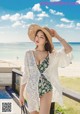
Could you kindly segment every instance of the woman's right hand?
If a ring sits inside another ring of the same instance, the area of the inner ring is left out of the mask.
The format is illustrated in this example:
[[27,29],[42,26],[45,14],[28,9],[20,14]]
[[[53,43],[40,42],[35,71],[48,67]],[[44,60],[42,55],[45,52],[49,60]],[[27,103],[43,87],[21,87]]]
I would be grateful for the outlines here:
[[19,98],[20,106],[24,105],[24,98],[21,94]]

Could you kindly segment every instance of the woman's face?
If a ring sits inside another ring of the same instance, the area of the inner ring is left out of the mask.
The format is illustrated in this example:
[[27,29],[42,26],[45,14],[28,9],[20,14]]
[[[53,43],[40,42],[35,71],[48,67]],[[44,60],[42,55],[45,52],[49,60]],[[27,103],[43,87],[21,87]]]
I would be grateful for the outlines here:
[[35,37],[35,41],[36,45],[45,45],[46,41],[46,39],[43,32],[41,31],[39,31]]

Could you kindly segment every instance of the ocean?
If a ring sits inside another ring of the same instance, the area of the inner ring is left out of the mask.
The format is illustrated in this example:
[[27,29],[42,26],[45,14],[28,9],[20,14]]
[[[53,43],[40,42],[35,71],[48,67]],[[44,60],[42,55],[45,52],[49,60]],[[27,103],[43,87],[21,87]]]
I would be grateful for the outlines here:
[[[26,50],[30,49],[34,49],[35,48],[35,44],[32,42],[21,42],[19,43],[0,43],[0,60],[19,60],[23,61],[24,59],[24,55]],[[73,61],[75,61],[79,62],[80,60],[80,42],[70,42],[69,44],[72,46],[73,50],[73,58],[74,56]],[[58,49],[62,48],[62,45],[58,42],[53,42],[55,48]]]

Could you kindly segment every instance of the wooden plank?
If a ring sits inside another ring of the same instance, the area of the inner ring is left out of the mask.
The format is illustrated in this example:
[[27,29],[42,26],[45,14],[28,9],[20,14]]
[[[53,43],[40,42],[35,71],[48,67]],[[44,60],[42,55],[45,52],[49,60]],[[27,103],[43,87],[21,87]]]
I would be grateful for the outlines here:
[[0,73],[11,73],[13,68],[14,69],[20,70],[22,68],[20,67],[0,67]]
[[21,76],[22,76],[22,72],[19,70],[14,68],[13,70],[12,68],[12,72],[13,72]]
[[62,88],[63,94],[64,95],[67,97],[72,99],[78,102],[80,102],[80,93],[76,92],[66,88]]

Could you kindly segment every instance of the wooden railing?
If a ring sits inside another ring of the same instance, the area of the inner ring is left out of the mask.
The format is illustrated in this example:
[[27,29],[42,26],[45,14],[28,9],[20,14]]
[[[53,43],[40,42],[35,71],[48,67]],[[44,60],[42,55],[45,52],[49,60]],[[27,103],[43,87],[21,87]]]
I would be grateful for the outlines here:
[[[73,99],[75,101],[79,102],[80,103],[80,94],[79,93],[73,92],[73,91],[66,88],[62,88],[63,91],[62,91],[64,96],[68,97],[68,98]],[[16,89],[15,83],[17,78],[19,77],[22,76],[22,72],[18,70],[14,69],[12,70],[12,88],[14,92],[16,92],[19,95],[19,92]],[[55,111],[55,102],[53,102],[51,103],[50,114],[54,114]],[[17,77],[17,76],[19,76]]]

